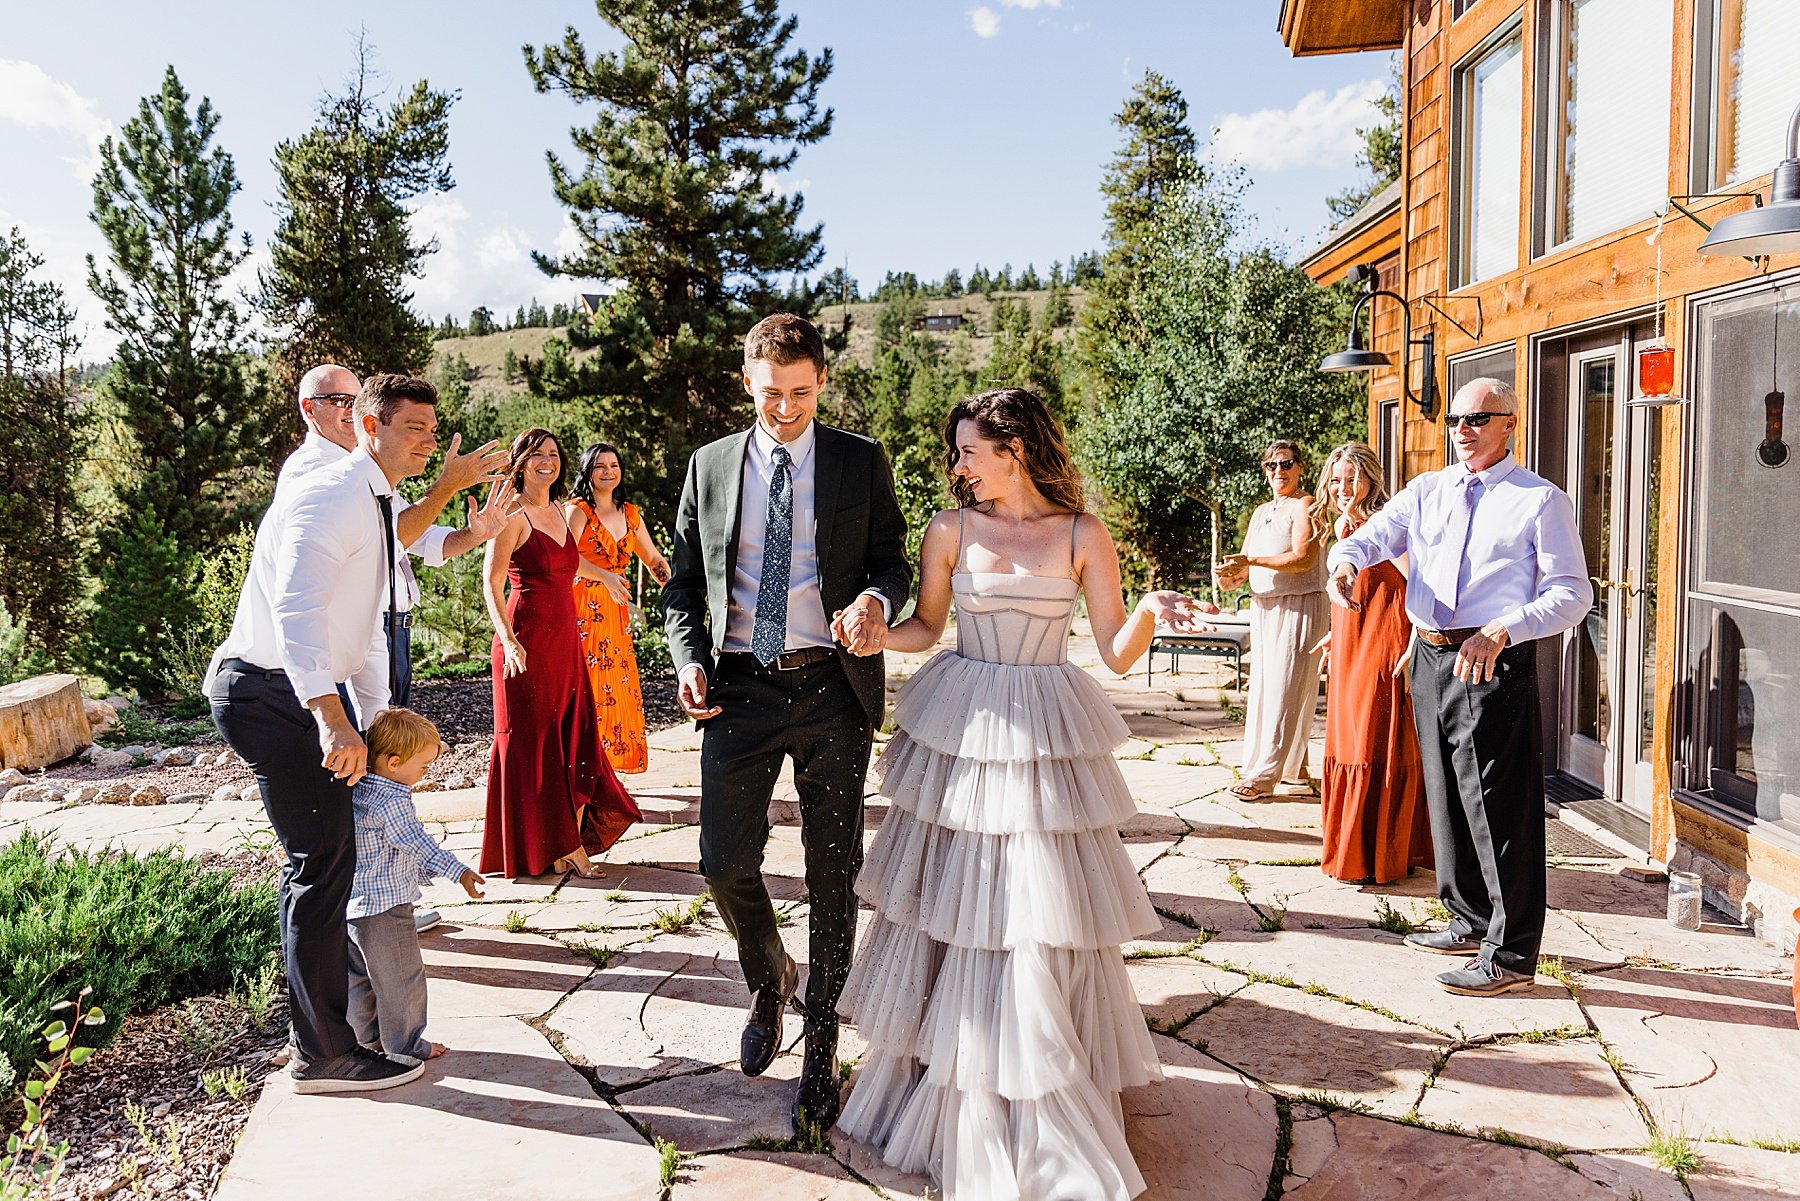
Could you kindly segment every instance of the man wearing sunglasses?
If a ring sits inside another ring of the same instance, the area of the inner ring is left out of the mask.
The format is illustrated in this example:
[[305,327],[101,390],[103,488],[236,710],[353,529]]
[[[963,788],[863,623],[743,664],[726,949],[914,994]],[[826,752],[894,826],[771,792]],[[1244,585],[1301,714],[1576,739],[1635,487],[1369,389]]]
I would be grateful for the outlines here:
[[1564,491],[1515,462],[1507,446],[1517,423],[1517,396],[1507,383],[1483,377],[1459,388],[1446,416],[1458,462],[1412,481],[1329,555],[1331,600],[1347,606],[1357,571],[1405,554],[1412,562],[1405,605],[1415,629],[1412,688],[1436,858],[1439,896],[1453,917],[1445,930],[1407,935],[1406,944],[1424,952],[1467,957],[1464,966],[1436,977],[1448,991],[1466,995],[1495,995],[1532,986],[1545,919],[1546,891],[1542,741],[1533,642],[1570,630],[1587,615],[1593,597],[1572,503]]

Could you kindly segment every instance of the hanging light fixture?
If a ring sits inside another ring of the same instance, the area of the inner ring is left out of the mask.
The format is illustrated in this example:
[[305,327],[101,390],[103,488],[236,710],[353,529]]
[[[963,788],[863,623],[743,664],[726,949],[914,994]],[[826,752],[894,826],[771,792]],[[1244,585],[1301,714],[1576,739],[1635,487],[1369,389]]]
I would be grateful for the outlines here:
[[1665,210],[1658,218],[1657,224],[1647,239],[1655,248],[1654,297],[1655,326],[1652,340],[1636,352],[1636,395],[1626,402],[1630,407],[1660,407],[1687,404],[1687,399],[1674,393],[1675,373],[1675,352],[1663,335],[1663,303],[1661,291],[1663,268],[1661,239],[1669,210]]
[[1754,257],[1767,255],[1800,253],[1800,107],[1796,107],[1790,119],[1786,143],[1786,156],[1773,170],[1769,203],[1744,212],[1732,214],[1717,222],[1699,246],[1700,254]]
[[[1429,327],[1417,338],[1413,338],[1409,305],[1399,293],[1379,288],[1376,268],[1371,264],[1357,264],[1348,269],[1347,278],[1365,285],[1352,310],[1346,350],[1326,356],[1317,369],[1327,373],[1373,370],[1393,366],[1390,355],[1366,349],[1360,320],[1363,308],[1377,296],[1389,297],[1400,305],[1403,325],[1402,387],[1406,400],[1417,405],[1423,417],[1430,420],[1437,415],[1437,397],[1435,379],[1435,333]],[[1415,396],[1408,378],[1407,360],[1413,346],[1422,348],[1423,372],[1419,391]]]

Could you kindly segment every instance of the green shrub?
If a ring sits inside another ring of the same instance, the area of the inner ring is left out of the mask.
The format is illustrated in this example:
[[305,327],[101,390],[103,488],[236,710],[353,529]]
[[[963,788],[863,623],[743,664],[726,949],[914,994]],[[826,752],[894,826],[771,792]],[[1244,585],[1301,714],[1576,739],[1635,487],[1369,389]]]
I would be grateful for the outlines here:
[[254,551],[254,527],[243,524],[212,552],[191,556],[187,563],[188,589],[194,600],[193,611],[185,621],[171,628],[162,668],[162,681],[171,693],[184,698],[197,698],[212,655],[229,632]]
[[[166,689],[173,656],[186,648],[176,645],[177,634],[192,625],[195,608],[190,572],[176,537],[150,509],[140,508],[125,510],[115,523],[100,530],[96,555],[98,591],[90,607],[88,639],[83,649],[87,665],[112,686],[145,694]],[[118,1008],[102,1000],[115,1013]]]
[[632,623],[632,639],[640,677],[653,677],[672,670],[672,659],[659,609],[647,607],[645,616],[647,620]]
[[107,1012],[105,1023],[83,1037],[97,1046],[110,1038],[127,1013],[147,1011],[178,999],[227,990],[242,977],[253,976],[278,945],[278,901],[273,881],[235,888],[230,873],[209,870],[167,848],[144,856],[116,852],[72,853],[53,850],[50,839],[28,834],[0,849],[0,1060],[22,1075],[38,1049],[38,1033],[54,1005],[86,987]]

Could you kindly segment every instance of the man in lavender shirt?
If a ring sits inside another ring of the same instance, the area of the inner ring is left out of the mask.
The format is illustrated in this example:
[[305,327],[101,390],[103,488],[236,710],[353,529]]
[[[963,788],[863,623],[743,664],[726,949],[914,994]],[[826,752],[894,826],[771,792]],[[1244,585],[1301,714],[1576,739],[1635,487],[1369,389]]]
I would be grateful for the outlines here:
[[1457,391],[1445,420],[1451,429],[1458,463],[1415,479],[1328,556],[1330,599],[1347,607],[1357,571],[1404,554],[1411,558],[1406,607],[1415,629],[1412,692],[1436,856],[1439,896],[1453,916],[1446,930],[1408,935],[1407,944],[1425,952],[1468,957],[1466,965],[1436,977],[1451,992],[1485,997],[1532,986],[1544,924],[1546,893],[1543,762],[1534,641],[1571,629],[1587,615],[1593,599],[1572,502],[1565,492],[1514,461],[1507,444],[1517,424],[1518,398],[1509,384],[1483,377]]

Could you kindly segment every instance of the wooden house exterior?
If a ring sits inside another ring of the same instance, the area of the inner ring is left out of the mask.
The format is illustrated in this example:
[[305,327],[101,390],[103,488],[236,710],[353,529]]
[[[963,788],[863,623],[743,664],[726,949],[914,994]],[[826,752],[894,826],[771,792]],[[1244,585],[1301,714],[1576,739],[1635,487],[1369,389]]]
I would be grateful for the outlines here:
[[[1782,156],[1789,115],[1800,101],[1800,24],[1793,0],[1283,0],[1279,30],[1294,55],[1397,50],[1402,64],[1403,170],[1384,208],[1379,196],[1305,263],[1323,284],[1363,261],[1408,300],[1415,331],[1433,330],[1436,362],[1411,357],[1411,379],[1434,371],[1444,407],[1458,385],[1480,375],[1511,381],[1523,401],[1517,457],[1566,488],[1575,502],[1597,600],[1584,625],[1540,647],[1551,795],[1675,869],[1699,871],[1708,901],[1790,947],[1800,898],[1800,461],[1775,440],[1788,393],[1800,411],[1800,253],[1748,259],[1698,255],[1703,225],[1749,207]],[[1443,466],[1448,448],[1442,423],[1405,404],[1393,369],[1371,376],[1370,439],[1400,479]],[[1637,405],[1639,353],[1663,341],[1674,351],[1674,405]],[[1375,299],[1371,346],[1401,361],[1398,305]]]

